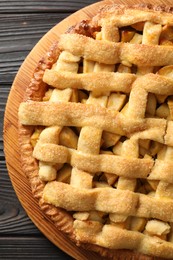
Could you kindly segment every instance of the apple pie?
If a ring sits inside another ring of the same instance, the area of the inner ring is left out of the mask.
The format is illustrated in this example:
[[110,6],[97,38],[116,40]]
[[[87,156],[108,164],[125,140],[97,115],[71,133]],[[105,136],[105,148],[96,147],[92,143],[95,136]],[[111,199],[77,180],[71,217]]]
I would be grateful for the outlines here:
[[43,57],[36,68],[30,84],[27,88],[25,97],[19,108],[19,134],[22,165],[31,185],[32,191],[44,213],[51,219],[57,228],[64,232],[79,246],[98,252],[103,256],[114,259],[141,259],[166,258],[173,259],[173,17],[172,8],[146,5],[130,6],[111,4],[104,7],[89,21],[82,21],[60,36],[60,38]]

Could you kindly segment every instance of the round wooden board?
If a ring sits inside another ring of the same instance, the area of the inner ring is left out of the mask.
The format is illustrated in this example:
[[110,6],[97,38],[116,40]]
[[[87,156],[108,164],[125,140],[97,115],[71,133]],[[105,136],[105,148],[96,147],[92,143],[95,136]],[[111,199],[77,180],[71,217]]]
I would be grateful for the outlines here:
[[41,211],[35,199],[33,198],[29,184],[25,174],[22,170],[21,165],[18,141],[18,116],[17,116],[19,104],[23,99],[26,87],[29,85],[30,79],[39,60],[49,48],[53,42],[57,41],[59,35],[64,32],[70,27],[80,21],[85,19],[89,19],[96,14],[99,8],[100,8],[107,3],[128,4],[148,3],[156,5],[161,5],[166,4],[170,6],[172,5],[172,0],[152,0],[148,1],[142,0],[118,0],[114,1],[109,0],[96,3],[78,11],[61,22],[51,29],[38,43],[33,49],[25,60],[16,76],[11,89],[7,103],[4,120],[4,149],[8,171],[15,191],[22,205],[31,219],[43,234],[58,247],[77,260],[98,259],[98,255],[80,248],[73,244],[67,237],[57,230],[53,224]]

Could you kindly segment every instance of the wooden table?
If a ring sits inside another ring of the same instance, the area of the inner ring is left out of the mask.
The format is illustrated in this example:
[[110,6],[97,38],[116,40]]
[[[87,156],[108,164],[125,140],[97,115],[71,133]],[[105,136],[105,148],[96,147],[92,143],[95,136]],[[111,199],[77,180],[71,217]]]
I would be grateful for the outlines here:
[[21,205],[14,191],[7,172],[3,150],[3,140],[2,136],[3,126],[3,119],[6,102],[14,78],[20,66],[27,55],[42,36],[55,25],[68,16],[78,10],[86,6],[95,2],[94,0],[66,0],[62,1],[58,0],[47,1],[21,0],[17,1],[13,0],[8,1],[4,0],[0,0],[0,259],[33,259],[73,259],[53,245],[48,239],[44,237],[31,221],[28,217]]

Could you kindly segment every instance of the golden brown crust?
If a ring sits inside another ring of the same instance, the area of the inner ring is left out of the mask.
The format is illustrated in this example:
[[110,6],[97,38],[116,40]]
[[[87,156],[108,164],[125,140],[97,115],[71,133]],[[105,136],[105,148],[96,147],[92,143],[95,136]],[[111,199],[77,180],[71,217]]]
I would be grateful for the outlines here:
[[[33,158],[32,154],[33,152],[33,148],[30,141],[31,136],[34,130],[34,127],[29,127],[23,126],[19,121],[19,141],[22,167],[28,178],[30,183],[33,195],[38,201],[41,208],[45,213],[55,224],[59,228],[65,233],[67,233],[71,239],[74,239],[74,235],[72,230],[74,225],[72,225],[73,221],[71,216],[65,210],[51,206],[43,201],[42,196],[43,190],[45,186],[45,182],[41,181],[38,175],[38,165],[37,160]],[[44,95],[48,85],[44,83],[42,79],[45,70],[50,68],[57,59],[59,55],[60,51],[57,46],[56,42],[39,62],[34,72],[33,77],[29,85],[26,90],[24,100],[31,100],[40,101]]]
[[[102,23],[102,20],[111,18],[112,19],[116,18],[114,19],[120,20],[121,27],[122,26],[123,26],[127,23],[132,24],[137,22],[148,20],[155,22],[157,22],[163,24],[168,22],[168,20],[171,25],[173,17],[172,19],[172,17],[173,7],[165,5],[160,5],[144,4],[144,3],[133,5],[124,5],[118,4],[114,3],[116,4],[108,5],[104,6],[92,20],[92,25],[96,27],[96,26],[100,26],[100,23]],[[127,17],[125,16],[125,20],[124,17],[122,22],[121,19],[115,17],[121,15],[122,16],[123,14],[127,15]],[[128,21],[129,17],[131,19]]]
[[44,83],[42,79],[44,74],[45,70],[51,68],[52,64],[56,61],[60,53],[60,49],[58,47],[58,43],[54,43],[51,47],[50,49],[45,55],[38,63],[37,67],[36,67],[32,78],[29,85],[26,89],[24,100],[31,100],[40,101],[44,95],[46,90],[47,84]]
[[[66,50],[77,56],[84,57],[88,60],[92,60],[99,63],[110,64],[115,64],[120,63],[126,61],[126,63],[134,64],[139,66],[143,63],[143,66],[164,66],[172,64],[173,61],[172,46],[156,46],[154,45],[150,46],[138,44],[122,43],[124,42],[112,43],[113,42],[95,40],[91,38],[82,35],[74,34],[64,34],[60,37],[59,46],[61,50]],[[79,46],[75,46],[75,42],[78,42]]]
[[[22,166],[27,175],[31,184],[33,194],[37,199],[41,208],[52,220],[57,228],[68,234],[71,239],[76,240],[77,244],[79,242],[75,236],[73,230],[73,218],[66,211],[59,208],[53,206],[47,203],[42,199],[42,195],[45,183],[41,181],[38,176],[38,166],[36,160],[32,156],[32,147],[30,143],[30,137],[33,131],[33,127],[25,127],[19,124],[19,137],[21,153]],[[25,100],[32,100],[37,101],[41,100],[45,92],[47,86],[42,79],[45,69],[49,69],[56,60],[59,55],[60,51],[56,43],[51,49],[39,63],[36,69],[30,84],[27,89],[26,93]],[[120,14],[127,7],[116,5],[109,7],[105,7],[95,19],[91,22],[85,21],[75,26],[70,29],[70,33],[77,33],[92,37],[95,31],[99,31],[100,25],[98,22],[105,18],[105,10],[107,10],[109,14],[108,15],[116,10]],[[106,249],[102,247],[96,245],[90,244],[85,244],[85,240],[80,245],[91,250],[98,252],[105,257],[109,257],[113,259],[152,259],[152,257],[146,255],[131,251],[127,250],[118,250]],[[148,10],[149,12],[153,10],[159,11],[161,15],[159,19],[164,24],[165,20],[166,22],[167,17],[162,16],[162,12],[166,12],[171,13],[173,9],[172,7],[165,7],[146,5],[140,5],[136,6],[128,7],[128,8],[136,10]],[[170,133],[166,139],[171,139]],[[158,21],[156,17],[152,21]],[[169,18],[171,16],[168,14]],[[125,25],[123,22],[123,26]],[[168,128],[167,134],[169,130]]]
[[[47,202],[58,207],[64,207],[72,211],[90,211],[95,210],[108,213],[113,213],[115,212],[119,214],[150,218],[154,218],[159,219],[166,221],[172,222],[173,218],[172,214],[173,208],[172,202],[161,199],[155,199],[142,194],[135,193],[127,190],[125,191],[107,188],[84,189],[80,188],[76,188],[64,183],[54,181],[47,184],[45,188],[43,194],[43,199]],[[125,244],[129,239],[128,237],[123,239]],[[103,203],[105,196],[107,199],[107,203]],[[164,208],[168,208],[166,212],[164,212]],[[119,230],[119,234],[121,234],[121,230]],[[173,252],[173,247],[169,246],[172,248],[172,254]],[[80,204],[82,200],[84,203]],[[112,248],[114,244],[112,241]],[[70,202],[68,197],[70,196]],[[78,200],[75,200],[77,196]],[[132,236],[133,234],[132,230],[131,232]]]
[[[32,155],[33,151],[33,149],[30,142],[30,137],[33,131],[33,127],[26,127],[19,124],[19,142],[20,146],[22,167],[28,178],[30,183],[33,195],[38,201],[39,204],[41,208],[50,218],[55,224],[56,226],[60,227],[61,230],[66,233],[72,238],[70,239],[74,239],[74,236],[72,230],[72,222],[73,224],[72,218],[65,210],[51,206],[43,201],[42,196],[43,190],[45,186],[45,183],[41,181],[38,175],[38,165],[36,161],[33,157]],[[60,225],[57,223],[61,223]],[[66,221],[63,220],[66,219]]]

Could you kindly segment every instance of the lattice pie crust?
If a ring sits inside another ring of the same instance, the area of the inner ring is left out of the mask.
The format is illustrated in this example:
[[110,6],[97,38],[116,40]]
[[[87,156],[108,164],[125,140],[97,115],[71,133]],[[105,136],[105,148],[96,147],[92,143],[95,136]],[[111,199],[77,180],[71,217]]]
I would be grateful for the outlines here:
[[73,27],[66,33],[62,35],[58,41],[38,64],[30,84],[27,89],[25,100],[21,104],[19,110],[19,122],[20,143],[23,168],[29,178],[34,196],[38,199],[41,208],[54,222],[58,228],[69,235],[77,244],[101,253],[102,255],[116,259],[149,259],[154,256],[173,259],[173,123],[173,16],[170,9],[147,6],[132,6],[111,5],[105,7],[90,21],[84,21]]

